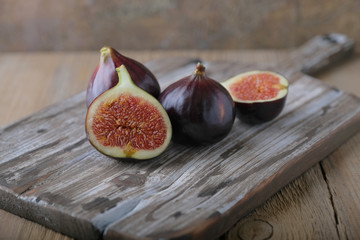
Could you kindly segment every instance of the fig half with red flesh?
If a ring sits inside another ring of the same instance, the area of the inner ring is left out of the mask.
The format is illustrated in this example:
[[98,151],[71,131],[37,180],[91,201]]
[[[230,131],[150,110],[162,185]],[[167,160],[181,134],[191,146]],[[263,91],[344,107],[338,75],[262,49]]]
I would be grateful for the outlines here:
[[125,56],[121,54],[113,48],[109,47],[103,47],[100,51],[100,60],[98,65],[94,71],[89,82],[87,90],[87,94],[86,98],[88,107],[94,99],[105,91],[115,86],[118,82],[118,75],[115,69],[121,65],[125,65],[130,75],[132,80],[136,85],[150,94],[156,98],[160,95],[160,86],[156,78],[151,71],[142,64],[135,60]]
[[273,120],[275,118],[281,113],[285,104],[288,91],[289,82],[285,77],[277,73],[269,71],[250,71],[237,75],[222,83],[224,87],[228,90],[234,101],[236,106],[239,118],[245,122],[254,124]]
[[96,98],[89,107],[86,118],[86,129],[90,143],[98,150],[104,154],[112,157],[119,158],[148,159],[155,157],[162,153],[167,148],[172,136],[172,129],[169,117],[164,109],[157,99],[135,85],[132,80],[125,66],[123,65],[116,69],[119,79],[118,84],[114,87],[106,91]]

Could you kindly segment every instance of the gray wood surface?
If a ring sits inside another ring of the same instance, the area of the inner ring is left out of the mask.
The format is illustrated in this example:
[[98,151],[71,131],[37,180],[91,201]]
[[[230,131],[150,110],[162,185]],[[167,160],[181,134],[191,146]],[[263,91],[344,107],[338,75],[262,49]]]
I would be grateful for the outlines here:
[[[84,120],[86,112],[85,97],[83,93],[12,124],[0,129],[0,208],[19,215],[71,236],[81,239],[96,239],[103,235],[105,239],[115,239],[121,237],[132,239],[151,238],[215,238],[225,231],[242,216],[265,201],[270,196],[328,154],[360,128],[360,100],[299,72],[304,65],[300,60],[307,63],[315,57],[314,67],[346,49],[326,40],[325,47],[314,55],[303,50],[281,66],[268,66],[288,76],[291,82],[286,106],[281,115],[274,121],[256,126],[245,125],[237,120],[230,135],[219,143],[205,147],[189,147],[173,144],[158,158],[143,162],[134,162],[112,159],[104,156],[91,147],[84,132]],[[192,72],[197,60],[177,59],[166,59],[147,64],[158,77],[163,89],[168,84]],[[205,62],[209,76],[221,81],[244,70],[267,67],[225,62]],[[319,42],[324,46],[322,37]]]

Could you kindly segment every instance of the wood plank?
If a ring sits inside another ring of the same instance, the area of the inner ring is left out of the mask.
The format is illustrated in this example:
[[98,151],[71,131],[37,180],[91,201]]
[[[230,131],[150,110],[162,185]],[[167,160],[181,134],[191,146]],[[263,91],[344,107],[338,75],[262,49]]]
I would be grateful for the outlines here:
[[[310,101],[321,108],[327,108],[326,99],[333,103],[334,98],[328,99],[327,93],[320,91],[317,96],[323,96],[319,101],[310,96],[302,102],[292,100],[300,98],[293,94],[294,99],[289,99],[289,112],[294,118],[285,118],[277,124],[270,126],[261,126],[267,129],[280,129],[276,132],[259,129],[250,129],[253,131],[242,129],[240,123],[230,136],[229,142],[225,141],[221,142],[221,149],[228,149],[218,154],[216,146],[208,152],[205,151],[206,160],[196,159],[199,164],[194,166],[192,176],[197,176],[189,186],[190,179],[182,180],[186,185],[177,186],[175,181],[174,186],[164,193],[165,200],[157,200],[157,204],[150,204],[145,207],[140,203],[142,207],[111,227],[108,233],[109,239],[123,236],[115,234],[124,232],[143,237],[150,237],[147,235],[143,235],[158,224],[153,218],[149,219],[145,216],[152,216],[157,213],[161,216],[166,213],[168,222],[162,224],[161,231],[150,236],[154,238],[176,238],[184,235],[195,239],[200,238],[206,238],[216,233],[217,224],[221,221],[223,226],[229,221],[225,216],[229,206],[233,207],[230,212],[235,212],[241,216],[247,213],[248,209],[258,206],[260,197],[269,196],[274,193],[271,188],[278,190],[286,182],[324,157],[325,145],[329,150],[336,141],[342,138],[341,133],[334,138],[328,137],[334,134],[331,129],[323,129],[323,137],[321,137],[322,127],[328,124],[341,123],[340,119],[319,122],[316,118],[312,119],[313,115],[325,113],[305,110]],[[316,92],[316,87],[309,82],[304,82],[297,90],[299,80],[292,85],[295,93],[303,94],[300,88],[309,87]],[[212,229],[211,233],[204,233],[198,223],[206,221],[207,227]],[[285,158],[302,159],[298,164],[286,165]],[[201,215],[195,210],[197,206],[212,206]],[[311,153],[307,155],[301,155],[302,151],[313,144],[318,146],[312,150],[308,149]],[[303,128],[306,126],[313,126],[314,121],[319,124],[314,133],[312,127],[308,131]],[[256,190],[262,189],[261,194],[253,189],[249,191],[249,186],[255,186]],[[294,132],[288,136],[295,139],[287,139],[286,135],[292,128]],[[349,104],[346,100],[340,108],[342,110]],[[232,154],[222,161],[218,157]],[[186,231],[176,229],[185,227],[180,224],[185,222]],[[177,216],[176,221],[170,221],[173,215]],[[296,145],[283,145],[296,141]],[[272,157],[268,156],[269,152],[276,152]],[[209,173],[209,176],[203,176],[201,172]],[[240,202],[239,206],[230,202]],[[208,161],[212,164],[206,169]],[[235,165],[232,164],[231,159],[236,161]],[[201,183],[201,189],[195,189]],[[330,95],[337,94],[332,90]],[[239,167],[238,162],[244,164]],[[262,179],[258,176],[267,176]],[[177,173],[182,171],[177,168]],[[176,202],[181,201],[181,206]],[[229,202],[224,199],[224,195]]]
[[[323,170],[326,181],[328,185],[333,206],[334,206],[334,218],[336,221],[340,239],[356,239],[360,237],[360,234],[358,226],[360,221],[359,194],[360,192],[358,182],[360,182],[360,171],[359,167],[360,157],[360,132],[343,145],[331,155],[321,162],[321,166]],[[328,71],[320,75],[322,77],[329,83],[348,92],[360,97],[360,89],[357,83],[358,76],[354,73],[359,69],[360,61],[360,55],[356,54],[350,59],[350,62],[345,62],[335,71]],[[329,73],[333,73],[334,74],[330,77]]]
[[[47,94],[40,101],[33,101],[38,95],[42,96],[42,92],[50,92],[52,84],[42,84],[55,79],[59,79],[63,72],[67,72],[70,74],[57,87],[60,91],[62,100],[84,89],[95,65],[98,58],[98,52],[53,52],[49,53],[4,53],[0,55],[0,70],[2,78],[0,80],[1,85],[8,87],[0,89],[4,90],[0,96],[0,102],[4,103],[9,101],[9,97],[12,97],[12,101],[16,103],[16,107],[9,105],[1,105],[0,111],[1,111],[0,125],[6,123],[8,124],[19,117],[23,117],[49,105],[57,101],[58,96]],[[190,58],[195,59],[199,57],[209,60],[236,61],[240,60],[255,63],[277,62],[288,55],[288,51],[284,50],[250,50],[222,51],[216,50],[208,51],[180,50],[178,51],[125,51],[125,55],[130,56],[142,62],[152,61],[146,64],[155,71],[160,68],[156,65],[156,59],[172,58],[176,57],[177,60],[186,61]],[[17,216],[1,210],[0,213],[0,219],[7,220],[0,223],[0,236],[9,236],[8,239],[23,239],[23,236],[34,236],[34,238],[53,239],[67,239],[69,238],[58,233],[54,235],[52,230],[48,229],[46,231],[45,236],[41,235],[45,227]],[[11,76],[12,70],[24,77],[13,78],[5,76]],[[21,81],[21,79],[26,79],[28,85],[15,83]],[[22,63],[21,71],[17,71],[19,61]],[[71,91],[63,91],[62,88],[66,89],[71,85]],[[73,59],[70,64],[62,64],[70,59]],[[25,101],[27,103],[26,108],[22,106]],[[37,72],[35,80],[33,72]],[[54,65],[54,67],[49,68],[49,65]],[[39,81],[40,84],[34,84]]]
[[58,240],[70,240],[71,238],[53,231],[39,224],[34,223],[24,219],[0,209],[1,216],[0,219],[0,232],[1,234],[0,239],[7,240],[7,239],[16,240],[26,239],[29,240],[47,239]]
[[359,160],[358,155],[358,150],[360,134],[357,134],[344,144],[341,147],[328,157],[296,179],[255,210],[235,224],[222,238],[227,240],[254,239],[268,239],[270,235],[274,239],[305,239],[309,238],[318,239],[357,239],[360,235],[358,227],[360,210],[358,202],[359,196],[359,189],[358,184],[359,180],[358,167]]
[[[320,239],[358,239],[360,235],[358,230],[360,211],[358,205],[359,199],[357,193],[359,193],[358,183],[359,161],[359,146],[360,133],[358,133],[328,157],[308,171],[281,190],[266,202],[262,207],[258,208],[242,219],[227,232],[222,239],[264,239],[271,234],[274,239],[284,238],[297,239],[311,238]],[[356,54],[337,65],[335,69],[329,69],[315,75],[321,80],[360,97],[359,85],[356,81],[359,70],[360,56]]]
[[[34,201],[35,198],[33,198],[32,202],[40,202],[40,204],[44,201],[49,203],[50,201],[51,205],[70,205],[69,200],[70,199],[64,198],[60,198],[59,200],[60,193],[64,193],[64,191],[60,191],[65,189],[60,189],[60,188],[56,190],[55,186],[55,191],[50,193],[43,190],[47,187],[46,185],[59,179],[60,179],[59,175],[53,174],[53,172],[50,173],[54,175],[49,177],[44,175],[40,175],[44,178],[39,178],[40,181],[35,183],[32,182],[30,185],[24,184],[20,184],[19,183],[20,187],[18,186],[14,187],[14,191],[18,193],[22,193],[26,197],[32,196],[36,196],[36,200]],[[66,155],[66,150],[65,152],[59,151],[61,152],[56,152],[52,155],[49,153],[55,145],[60,144],[64,144],[66,145],[59,145],[61,146],[65,149],[71,151],[71,154],[73,154],[72,150],[73,151],[77,151],[77,153],[82,152],[81,148],[85,151],[86,147],[83,147],[83,143],[81,138],[79,138],[77,142],[75,141],[72,143],[77,143],[73,149],[70,143],[68,147],[65,142],[69,140],[67,139],[62,142],[54,142],[56,141],[51,142],[46,145],[42,145],[46,147],[40,148],[37,146],[31,145],[31,142],[28,143],[30,147],[31,148],[36,149],[35,151],[31,151],[26,154],[31,155],[31,157],[35,157],[40,156],[46,153],[45,158],[39,160],[44,161],[44,160],[49,161],[49,165],[53,163],[57,163],[56,160],[61,158],[65,156],[65,158],[67,158],[71,155],[68,152],[69,156]],[[323,87],[320,83],[320,87],[314,86],[310,84],[310,87],[315,87],[313,88],[318,89],[314,94],[312,97],[317,98],[317,96],[323,96],[323,102],[319,100],[321,104],[322,103],[325,104],[324,102],[335,99],[341,99],[340,95],[344,94],[340,92],[335,89],[333,89],[326,87],[325,86],[322,90]],[[101,207],[98,207],[103,209],[104,213],[111,215],[111,211],[106,211],[106,208],[112,205],[115,201],[111,203],[111,199],[103,199],[101,197],[97,198],[94,198],[99,200],[92,202],[88,202],[91,203],[84,208],[90,207],[94,207],[93,205],[96,203],[100,203]],[[308,83],[306,81],[314,82],[313,79],[306,77],[302,77],[298,80],[293,80],[295,81],[295,90],[297,90],[293,92],[299,92],[299,90],[309,90],[304,85],[308,86]],[[45,114],[41,116],[43,117],[26,119],[20,124],[28,124],[30,125],[36,123],[41,123],[41,121],[46,122],[45,119],[51,119],[52,115],[50,114]],[[141,174],[139,174],[139,172],[134,173],[130,171],[130,168],[129,169],[125,169],[123,173],[128,177],[132,177],[130,178],[130,180],[128,178],[124,178],[129,185],[129,182],[134,181],[134,179],[132,178],[135,174],[135,181],[136,179],[135,183],[138,183],[138,175],[143,175],[150,174],[147,172],[144,173],[139,170]],[[209,189],[204,188],[203,193],[199,192],[199,195],[205,197],[210,197],[210,193],[212,193],[211,188],[211,187],[214,187],[211,183],[213,183],[211,179],[215,178],[215,183],[220,179],[218,179],[216,174],[215,173],[216,168],[214,171],[215,175],[209,177],[210,184],[208,186],[210,187]],[[25,176],[30,176],[30,172],[32,174],[35,172],[28,171],[31,169],[26,169],[27,165],[20,165],[20,174],[22,174]],[[65,173],[68,169],[70,167],[77,166],[78,163],[80,167],[81,165],[81,161],[83,161],[83,159],[78,159],[79,162],[73,163],[75,164],[70,164],[67,166],[61,166],[59,167],[64,167],[65,172],[61,172],[61,174]],[[85,176],[83,180],[84,180],[83,183],[79,183],[82,188],[86,181],[87,182],[91,184],[90,185],[94,183],[97,179],[92,182],[89,176]],[[228,66],[225,70],[221,68],[221,64],[219,68],[220,69],[213,69],[218,75],[222,72],[226,72],[230,71]],[[70,125],[73,124],[77,124],[75,121],[71,122],[73,120],[63,124],[62,129],[69,127],[69,129],[72,129]],[[35,130],[36,130],[38,134],[44,134],[51,131],[51,128],[50,130],[44,129],[34,129],[34,134]],[[299,103],[290,104],[290,110],[287,110],[290,112],[300,106],[301,102]],[[66,179],[68,175],[69,176],[80,172],[73,171],[69,171],[71,172],[65,174],[62,179]],[[218,170],[224,170],[225,172],[230,171],[227,167],[230,167],[228,166],[220,166]],[[150,164],[145,166],[140,166],[142,170],[145,168],[147,169],[148,166],[153,166],[156,170],[157,165]],[[18,127],[14,126],[13,127],[13,128],[10,127],[6,128],[5,127],[6,131],[14,131]],[[26,159],[19,159],[19,156],[16,156],[12,155],[13,158],[20,162]],[[121,187],[126,187],[126,185],[124,185],[124,181],[123,180],[115,184],[119,185],[119,183]],[[103,223],[103,219],[99,218],[94,220],[100,220],[96,223],[102,225]],[[80,107],[78,106],[74,108],[74,111],[70,113],[72,114],[79,114],[75,109]],[[65,106],[60,112],[64,113],[69,111],[67,110]],[[7,169],[7,167],[15,167],[10,164],[7,162],[4,164],[9,164],[3,169]],[[80,225],[84,224],[88,224],[87,221],[83,221],[85,222],[80,224],[78,223],[79,227],[85,227]],[[241,65],[239,66],[233,65],[238,69],[244,69]],[[336,112],[337,107],[341,107],[342,110],[341,103],[340,106],[335,106],[333,110]],[[79,186],[71,186],[72,183],[68,182],[70,187],[75,188]],[[181,71],[174,75],[177,76],[181,76]],[[293,124],[296,124],[298,120],[293,119]],[[189,158],[182,161],[185,162],[190,162]],[[59,166],[56,165],[52,167],[55,169],[54,172]],[[181,180],[172,179],[175,185],[176,181],[180,181]],[[335,124],[330,122],[326,127],[333,126],[330,124]],[[220,188],[220,192],[225,190],[221,186]],[[61,156],[55,156],[55,154],[64,154]],[[68,189],[65,193],[70,193],[72,192]],[[248,135],[252,134],[251,130],[250,132],[245,133]],[[34,141],[36,140],[36,136],[32,136]],[[296,84],[298,82],[303,82],[303,86],[301,83],[297,85]],[[284,117],[285,118],[288,116],[286,111]],[[91,163],[92,162],[96,161],[94,159],[90,159]],[[224,181],[228,183],[227,184],[231,185],[231,182]],[[213,189],[214,190],[216,195],[217,188]],[[59,195],[56,195],[56,191],[59,191]],[[300,97],[298,95],[296,99],[295,97],[297,96],[294,96],[295,100]],[[265,136],[261,135],[259,136],[259,140],[260,138]],[[85,152],[84,154],[85,158],[90,156],[91,155],[85,156]],[[94,163],[94,166],[100,163],[96,162],[98,163]],[[90,167],[88,168],[92,170],[92,166],[88,166]],[[15,177],[14,181],[19,181]],[[84,217],[88,217],[90,215],[84,215]],[[44,164],[42,166],[46,167],[48,166]],[[165,169],[160,171],[162,171],[166,173]],[[127,172],[125,171],[129,171],[132,173],[130,174]],[[266,154],[264,153],[260,153],[259,157],[262,154]],[[110,167],[109,171],[112,172],[112,170]],[[289,100],[289,102],[295,101],[293,100]],[[182,151],[181,147],[178,151]],[[182,178],[186,180],[186,176]],[[197,181],[199,180],[195,180],[194,185]],[[325,112],[325,116],[327,114],[326,110]],[[304,136],[308,136],[309,138],[309,135],[302,135]],[[311,97],[308,99],[307,100],[311,100]],[[50,134],[54,134],[54,132],[52,133],[47,133]],[[336,125],[332,127],[336,128]],[[23,134],[23,131],[19,133]],[[226,162],[222,163],[226,165]],[[232,181],[236,182],[236,179]],[[157,212],[160,209],[156,209]],[[344,103],[346,106],[346,101]],[[240,123],[240,128],[242,128]],[[129,188],[133,187],[135,186],[129,186],[131,187]],[[45,191],[43,192],[41,194],[41,191]],[[73,99],[75,102],[77,101]],[[216,149],[216,145],[214,148]],[[142,179],[140,176],[140,180]],[[39,209],[37,210],[41,210],[43,209]],[[278,136],[281,136],[281,132],[280,135]],[[207,185],[206,183],[205,186],[207,186]],[[56,212],[55,210],[54,215]],[[181,217],[180,215],[178,218]],[[210,67],[213,68],[213,66]],[[81,111],[80,114],[82,114]],[[69,138],[71,138],[70,135]],[[224,167],[224,169],[221,168]],[[126,189],[123,190],[126,191]],[[76,207],[73,208],[76,209]],[[220,65],[215,65],[218,66]],[[188,68],[183,68],[186,69]],[[298,106],[296,105],[299,104]],[[327,105],[322,105],[325,106]],[[256,137],[255,140],[256,142]],[[335,146],[330,146],[333,147]],[[56,159],[51,159],[54,158]],[[163,164],[166,165],[168,164]],[[139,166],[134,166],[137,167]],[[178,175],[179,176],[182,174]],[[175,178],[177,177],[176,175]],[[37,185],[39,184],[40,186]],[[72,184],[75,185],[77,184]],[[71,195],[70,198],[71,200]],[[151,197],[150,195],[149,198]]]
[[251,239],[332,239],[337,239],[336,224],[333,215],[333,210],[326,183],[322,176],[322,172],[318,163],[317,165],[307,171],[284,188],[268,200],[265,204],[253,211],[246,217],[240,220],[230,231],[225,234],[224,239],[230,240]]
[[[116,215],[117,223],[110,227],[109,236],[120,226],[123,231],[145,237],[150,229],[155,229],[160,224],[153,215],[162,211],[165,216],[177,215],[176,220],[160,227],[170,232],[154,232],[152,237],[169,237],[177,227],[184,228],[198,224],[212,216],[217,219],[235,204],[243,199],[252,200],[251,192],[259,188],[263,188],[264,180],[269,190],[264,193],[265,200],[287,182],[271,180],[275,177],[279,178],[288,171],[290,162],[302,160],[301,166],[291,164],[298,172],[292,172],[293,178],[322,158],[322,151],[311,151],[312,146],[327,144],[340,141],[339,127],[358,123],[360,108],[357,100],[308,77],[304,76],[292,83],[287,106],[282,115],[277,121],[254,127],[250,127],[237,122],[231,134],[222,142],[209,147],[191,148],[173,144],[171,149],[155,160],[142,163],[119,162],[105,157],[93,150],[86,140],[82,126],[85,110],[83,103],[84,94],[68,100],[59,106],[51,108],[6,128],[1,131],[3,149],[0,153],[2,161],[0,167],[3,173],[8,173],[2,181],[1,185],[16,194],[16,199],[7,198],[14,202],[11,211],[21,211],[21,204],[24,200],[37,211],[41,211],[49,217],[59,214],[62,218],[71,213],[76,216],[77,221],[72,223],[72,230],[82,238],[89,238],[102,231],[115,220],[111,217]],[[19,130],[25,142],[10,152],[3,151],[16,143]],[[255,206],[240,205],[243,212],[237,210],[239,217]],[[55,139],[58,129],[69,130],[69,135],[65,133],[60,139]],[[117,217],[134,208],[137,210],[124,219]],[[200,206],[205,206],[201,214],[194,210]],[[91,235],[87,235],[92,225],[96,226]],[[218,200],[226,195],[229,202]],[[352,114],[339,115],[340,110]],[[55,209],[46,210],[47,205],[52,205]],[[37,214],[34,210],[29,209],[28,214]],[[40,219],[35,219],[43,224],[50,224]],[[336,137],[337,141],[329,137],[329,133]],[[315,159],[303,153],[310,152]],[[69,232],[69,229],[58,229],[62,232]],[[280,129],[277,133],[269,129]],[[222,69],[212,69],[218,73]],[[33,129],[24,133],[23,129]],[[139,218],[139,216],[149,216],[149,218]],[[50,226],[56,229],[62,226]],[[261,196],[256,196],[260,202]],[[345,131],[345,135],[351,134]]]
[[[334,216],[339,234],[340,239],[357,239],[360,235],[360,230],[358,226],[360,222],[360,208],[359,204],[360,192],[359,181],[360,183],[360,173],[358,167],[360,160],[360,151],[357,146],[360,144],[360,134],[358,134],[350,140],[321,163],[325,175],[325,179],[328,184],[334,209]],[[343,156],[347,156],[346,160],[345,162]]]

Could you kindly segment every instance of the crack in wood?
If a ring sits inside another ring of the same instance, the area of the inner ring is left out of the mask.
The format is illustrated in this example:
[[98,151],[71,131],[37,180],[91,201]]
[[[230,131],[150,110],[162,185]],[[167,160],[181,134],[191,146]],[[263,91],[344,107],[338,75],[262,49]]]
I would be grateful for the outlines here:
[[334,197],[330,187],[330,183],[329,183],[325,169],[323,165],[323,162],[321,162],[319,163],[322,175],[324,180],[326,184],[329,195],[329,198],[332,206],[334,219],[335,221],[337,235],[338,239],[341,239],[340,235],[339,222],[337,210],[334,201]]

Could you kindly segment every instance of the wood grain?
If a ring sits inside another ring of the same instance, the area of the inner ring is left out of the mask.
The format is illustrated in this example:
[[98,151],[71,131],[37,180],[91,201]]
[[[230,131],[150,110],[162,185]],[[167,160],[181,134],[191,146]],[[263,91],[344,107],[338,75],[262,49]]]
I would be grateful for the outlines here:
[[[357,197],[359,192],[358,183],[360,157],[359,144],[360,133],[358,133],[329,156],[314,167],[315,170],[311,169],[288,185],[272,197],[261,207],[257,209],[241,220],[226,233],[223,239],[270,239],[277,239],[281,238],[294,239],[358,239],[360,235],[358,231],[358,225],[360,221],[360,211]],[[339,64],[334,68],[316,75],[317,77],[330,84],[360,97],[359,85],[357,81],[357,72],[359,68],[360,56],[357,54]]]
[[333,214],[332,204],[327,189],[327,185],[322,176],[322,170],[318,164],[310,169],[304,174],[289,184],[281,191],[269,199],[262,207],[257,209],[241,220],[223,237],[230,240],[237,239],[308,239],[337,239],[336,224]]
[[[293,79],[287,106],[282,115],[277,121],[258,126],[249,127],[237,121],[231,134],[223,141],[210,147],[190,148],[174,144],[160,157],[148,162],[135,163],[112,160],[95,151],[88,143],[82,128],[85,112],[84,93],[22,120],[1,130],[1,162],[0,169],[4,177],[1,181],[2,204],[7,210],[31,219],[44,225],[78,238],[88,239],[93,238],[105,231],[105,238],[111,239],[123,234],[132,236],[158,238],[173,238],[184,236],[195,238],[219,235],[237,219],[259,204],[335,148],[356,129],[360,120],[360,108],[358,100],[303,75],[300,79]],[[194,62],[177,68],[177,78],[188,73],[188,68],[194,68]],[[228,65],[208,65],[215,73],[228,72]],[[166,74],[159,78],[161,83],[170,78]],[[21,145],[16,144],[20,135],[23,140]],[[59,219],[66,219],[66,224],[59,224]],[[13,146],[11,152],[5,150]],[[242,67],[234,65],[238,70]],[[205,229],[213,229],[210,233]],[[231,212],[237,212],[233,217]],[[62,132],[61,138],[57,133]],[[215,225],[221,221],[222,225]]]
[[[360,150],[356,147],[360,142],[360,135],[358,134],[321,163],[327,184],[328,184],[332,202],[335,211],[334,214],[340,239],[357,239],[360,235],[360,230],[358,227],[358,223],[360,223],[360,208],[358,200],[360,196],[360,188],[358,183],[360,182],[360,172],[357,167],[360,161]],[[343,155],[346,155],[348,160],[344,161]]]
[[30,240],[46,239],[59,240],[70,240],[71,238],[53,231],[43,226],[11,214],[3,210],[0,210],[1,217],[0,218],[0,239],[3,240],[25,239]]
[[358,205],[359,189],[358,185],[359,177],[359,173],[358,166],[360,161],[359,157],[360,153],[358,148],[359,144],[360,134],[357,134],[328,157],[296,179],[268,200],[261,208],[257,208],[231,228],[231,230],[224,235],[223,239],[231,240],[250,239],[352,239],[357,239],[360,235],[358,227],[360,220],[360,209]]
[[[309,182],[305,182],[307,183],[305,185],[301,185],[300,183],[300,187],[306,187]],[[309,172],[312,174],[313,174],[311,171]],[[317,174],[318,174],[318,172],[314,173]],[[42,129],[40,132],[43,131]],[[298,180],[301,181],[301,180],[302,179]],[[304,225],[307,226],[309,225]],[[321,195],[320,193],[319,195]],[[310,182],[311,182],[311,181],[310,180]],[[295,191],[295,190],[294,189],[294,191]],[[280,206],[281,206],[281,205],[280,204]],[[300,213],[300,215],[301,215],[301,214]],[[331,219],[330,218],[330,220],[331,220]]]

